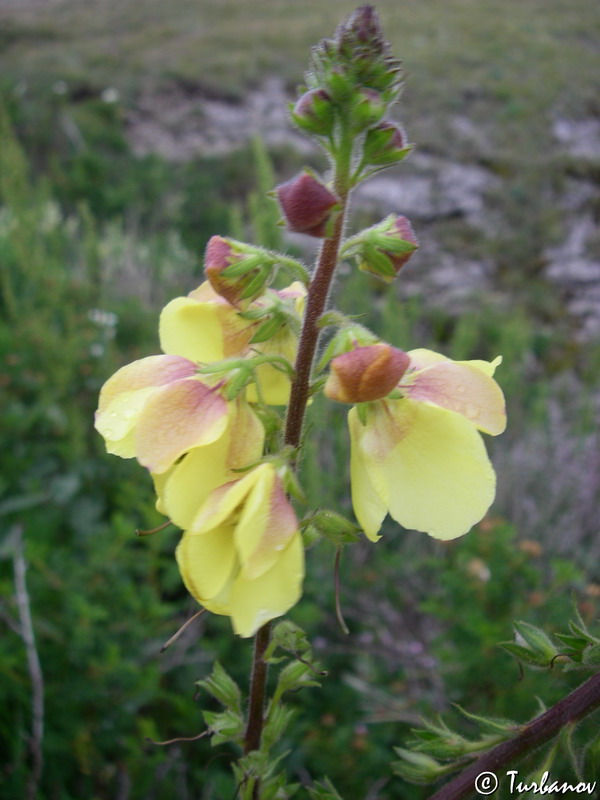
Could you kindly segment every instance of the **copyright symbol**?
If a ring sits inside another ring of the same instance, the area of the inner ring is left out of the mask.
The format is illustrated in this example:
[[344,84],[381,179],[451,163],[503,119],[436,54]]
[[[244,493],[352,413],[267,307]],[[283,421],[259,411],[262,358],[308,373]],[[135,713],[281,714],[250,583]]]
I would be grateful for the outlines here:
[[474,787],[477,792],[481,795],[490,795],[498,789],[499,781],[496,775],[491,772],[482,772],[475,778]]

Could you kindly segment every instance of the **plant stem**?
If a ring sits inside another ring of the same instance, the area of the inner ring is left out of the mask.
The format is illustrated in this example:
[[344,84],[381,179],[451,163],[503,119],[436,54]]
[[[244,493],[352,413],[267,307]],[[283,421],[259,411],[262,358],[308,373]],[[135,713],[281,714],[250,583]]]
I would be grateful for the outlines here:
[[[337,262],[344,227],[349,194],[348,184],[351,165],[353,140],[347,135],[341,137],[337,158],[334,186],[340,202],[341,209],[337,218],[332,236],[323,242],[315,272],[309,286],[306,305],[295,364],[295,378],[292,382],[284,435],[284,443],[295,448],[300,444],[304,417],[309,394],[310,375],[316,352],[320,330],[317,325],[319,317],[324,312]],[[259,749],[264,721],[264,707],[267,666],[263,658],[270,639],[271,624],[267,623],[256,634],[250,691],[248,719],[245,737],[245,753]],[[255,794],[258,798],[258,784],[255,788]]]
[[600,707],[600,672],[587,681],[534,720],[523,727],[517,736],[498,745],[480,757],[456,777],[431,796],[428,800],[458,800],[476,795],[474,780],[480,773],[491,772],[500,777],[499,772],[511,763],[523,757],[536,748],[552,739],[568,724],[576,722]]
[[267,665],[264,660],[264,654],[270,641],[271,623],[267,623],[257,631],[255,639],[254,655],[251,682],[248,719],[245,735],[245,743],[244,750],[245,754],[255,750],[259,749],[264,719],[264,706],[267,669]]

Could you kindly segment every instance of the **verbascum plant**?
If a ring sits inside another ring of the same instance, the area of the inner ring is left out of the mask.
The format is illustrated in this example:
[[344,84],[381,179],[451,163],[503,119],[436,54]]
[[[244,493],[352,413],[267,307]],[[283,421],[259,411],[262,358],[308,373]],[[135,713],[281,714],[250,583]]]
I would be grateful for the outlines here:
[[[387,343],[334,308],[330,292],[337,264],[352,258],[361,270],[390,284],[420,246],[409,220],[398,213],[359,233],[346,238],[349,201],[355,187],[376,172],[402,161],[411,151],[403,129],[387,116],[401,94],[401,68],[384,39],[375,9],[364,5],[314,49],[305,87],[291,109],[291,121],[323,147],[331,168],[324,176],[307,169],[274,189],[287,229],[322,240],[315,265],[311,269],[287,255],[219,236],[211,238],[205,256],[206,283],[169,303],[161,313],[159,328],[162,353],[121,368],[102,388],[96,423],[110,453],[137,460],[152,473],[157,493],[157,508],[184,531],[175,556],[185,587],[206,611],[230,617],[236,635],[257,637],[247,715],[221,666],[205,686],[227,707],[222,716],[204,714],[214,741],[234,741],[246,754],[236,767],[239,797],[289,797],[291,792],[269,758],[269,750],[287,719],[280,706],[283,692],[307,685],[320,673],[301,631],[282,622],[272,635],[271,622],[287,613],[301,598],[305,542],[319,535],[330,539],[338,549],[361,529],[375,542],[386,513],[403,526],[444,540],[463,535],[485,515],[495,496],[495,476],[479,432],[497,436],[505,427],[504,399],[492,373],[502,360],[457,362],[423,348],[404,353],[401,342]],[[330,400],[354,406],[349,413],[352,501],[358,526],[338,513],[306,509],[298,466],[312,468],[301,460],[304,421],[311,397],[323,391]],[[275,694],[265,707],[266,665],[284,659],[273,655],[278,647],[292,660],[282,669]],[[277,272],[284,269],[294,281],[285,289],[271,289]],[[327,347],[317,360],[322,329],[334,328]]]

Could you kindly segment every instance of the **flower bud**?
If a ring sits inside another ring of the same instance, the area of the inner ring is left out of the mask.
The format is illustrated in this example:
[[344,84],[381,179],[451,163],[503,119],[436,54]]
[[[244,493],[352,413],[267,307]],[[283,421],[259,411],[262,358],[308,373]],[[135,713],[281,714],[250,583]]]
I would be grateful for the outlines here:
[[351,111],[352,124],[355,131],[360,131],[373,126],[380,121],[386,110],[386,105],[380,93],[370,88],[362,88],[356,95]]
[[335,216],[334,212],[338,209],[338,199],[326,187],[306,171],[287,182],[276,187],[276,193],[289,229],[294,232],[303,233],[319,238],[326,238],[331,235]]
[[400,125],[387,121],[382,121],[367,132],[363,147],[363,157],[366,164],[381,166],[393,164],[403,160],[412,149],[412,145],[407,144],[405,132]]
[[347,403],[360,403],[374,401],[387,396],[396,386],[410,364],[409,355],[385,343],[380,343],[357,348],[334,358],[331,363],[331,370],[323,391],[327,397],[338,402]]
[[246,253],[243,245],[219,236],[214,236],[209,240],[205,253],[205,274],[214,291],[234,306],[238,306],[245,300],[247,304],[262,294],[264,290],[269,277],[271,265],[267,258],[263,259],[261,252],[252,252],[250,247]]
[[341,104],[345,103],[351,95],[353,90],[353,83],[350,78],[342,69],[335,67],[331,69],[326,78],[327,87],[334,101]]
[[409,220],[403,216],[390,215],[379,224],[363,232],[361,239],[353,250],[359,259],[359,267],[362,271],[371,273],[388,283],[392,281],[404,265],[410,258],[419,245]]
[[293,120],[297,126],[309,133],[325,136],[329,135],[332,131],[334,120],[333,108],[330,95],[323,88],[316,88],[308,91],[300,97],[293,108],[291,115]]

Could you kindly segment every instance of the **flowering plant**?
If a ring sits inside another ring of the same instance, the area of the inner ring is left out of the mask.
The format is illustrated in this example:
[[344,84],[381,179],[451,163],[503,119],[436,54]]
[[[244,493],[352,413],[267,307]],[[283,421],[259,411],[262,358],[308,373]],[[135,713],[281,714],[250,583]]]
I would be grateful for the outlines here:
[[[425,349],[404,352],[330,307],[329,294],[338,260],[356,257],[359,268],[390,284],[419,246],[409,220],[396,214],[351,237],[344,236],[352,190],[373,173],[403,159],[411,149],[401,128],[387,117],[401,91],[401,68],[383,37],[375,10],[364,5],[315,49],[305,87],[292,112],[292,121],[321,145],[330,160],[331,172],[321,177],[307,170],[274,190],[289,229],[323,240],[313,271],[290,256],[214,235],[205,253],[206,282],[185,296],[175,298],[162,311],[159,328],[162,353],[121,368],[102,388],[95,424],[111,453],[136,460],[153,475],[158,510],[184,531],[175,553],[184,586],[206,611],[230,617],[235,634],[256,637],[248,714],[243,713],[228,675],[216,669],[207,688],[227,706],[223,716],[205,715],[213,742],[231,740],[242,745],[245,755],[236,768],[246,797],[275,797],[282,785],[265,758],[283,719],[278,709],[283,693],[309,683],[317,668],[302,633],[285,621],[271,631],[271,621],[286,614],[300,599],[304,572],[304,530],[327,537],[338,548],[361,530],[375,542],[387,511],[401,525],[444,540],[463,535],[485,515],[495,496],[495,476],[478,431],[497,436],[505,427],[504,399],[492,373],[502,360],[457,362]],[[321,391],[333,401],[353,405],[348,415],[351,446],[350,480],[357,526],[334,511],[296,513],[304,504],[298,468],[305,414],[311,395]],[[282,659],[273,655],[278,648],[299,657],[282,669],[277,689],[265,712],[266,665]],[[319,362],[315,364],[321,331],[335,328]],[[294,281],[285,288],[273,289],[278,271],[287,269]]]

